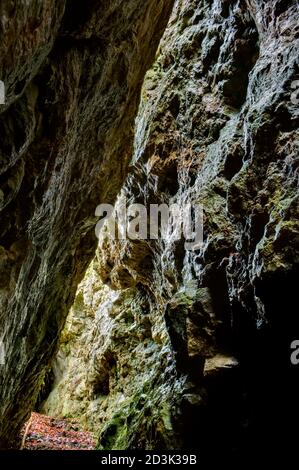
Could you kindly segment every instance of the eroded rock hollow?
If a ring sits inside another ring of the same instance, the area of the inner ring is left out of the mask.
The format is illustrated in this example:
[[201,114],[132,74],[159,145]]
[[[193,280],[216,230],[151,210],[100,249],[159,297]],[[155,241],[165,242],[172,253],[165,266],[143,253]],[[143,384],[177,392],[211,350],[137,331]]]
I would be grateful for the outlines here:
[[[296,306],[299,254],[298,187],[298,6],[296,1],[221,0],[185,1],[90,1],[74,10],[68,1],[31,2],[31,8],[2,3],[1,77],[7,88],[6,104],[1,107],[1,166],[0,319],[6,357],[1,369],[0,397],[2,446],[10,444],[34,405],[52,416],[77,418],[98,436],[98,449],[198,449],[203,452],[217,450],[230,453],[260,447],[265,435],[274,439],[287,431],[290,418],[297,408],[296,369],[290,363],[290,344],[299,334]],[[123,195],[130,204],[182,204],[189,200],[204,207],[203,243],[199,250],[186,249],[185,239],[160,238],[156,240],[117,240],[106,234],[96,250],[94,210],[99,203],[120,201]]]

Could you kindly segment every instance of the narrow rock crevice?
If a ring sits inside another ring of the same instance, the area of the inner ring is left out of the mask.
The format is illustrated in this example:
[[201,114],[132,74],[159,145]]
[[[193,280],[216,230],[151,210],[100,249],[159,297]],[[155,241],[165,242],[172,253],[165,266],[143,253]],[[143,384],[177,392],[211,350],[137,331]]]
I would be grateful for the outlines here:
[[[172,0],[159,1],[103,2],[85,2],[81,15],[71,16],[71,2],[51,0],[42,4],[37,0],[30,3],[20,2],[12,9],[11,2],[1,2],[1,21],[0,78],[5,83],[6,95],[5,105],[1,107],[1,122],[4,137],[1,141],[1,174],[22,161],[23,171],[15,172],[15,181],[3,179],[3,197],[6,204],[1,213],[1,272],[5,273],[0,299],[0,315],[1,333],[5,346],[5,363],[1,368],[0,385],[1,421],[0,436],[1,446],[6,446],[16,438],[19,429],[33,407],[49,361],[53,355],[69,309],[73,302],[76,288],[94,254],[96,243],[94,230],[96,206],[103,201],[113,202],[126,176],[133,140],[132,127],[137,109],[141,85],[146,71],[153,61],[157,47],[172,8]],[[121,53],[127,65],[120,68],[118,80],[115,75]],[[7,186],[14,189],[14,193],[7,191]]]
[[[9,31],[3,31],[3,77],[8,83],[7,105],[0,109],[0,130],[4,131],[0,146],[0,240],[0,323],[6,348],[6,359],[0,370],[1,447],[10,447],[33,408],[56,419],[73,419],[95,436],[97,450],[154,449],[187,449],[197,451],[211,462],[214,457],[233,459],[268,451],[265,435],[273,447],[293,438],[289,425],[297,408],[296,368],[290,363],[290,346],[299,328],[295,313],[299,258],[298,185],[298,106],[294,97],[294,84],[298,77],[298,2],[240,0],[88,1],[79,9],[69,2],[50,1],[36,11],[37,41],[19,37],[21,23],[26,30],[28,10],[9,11],[9,2],[2,3],[7,15],[20,15],[20,22],[15,25],[16,42],[24,56],[23,66],[10,50]],[[186,233],[179,241],[169,235],[155,239],[115,239],[104,226],[99,242],[95,236],[95,209],[102,201],[120,207],[124,198],[130,204],[192,204],[203,207],[203,243],[194,250],[188,248]],[[51,14],[52,24],[49,31],[45,20]]]

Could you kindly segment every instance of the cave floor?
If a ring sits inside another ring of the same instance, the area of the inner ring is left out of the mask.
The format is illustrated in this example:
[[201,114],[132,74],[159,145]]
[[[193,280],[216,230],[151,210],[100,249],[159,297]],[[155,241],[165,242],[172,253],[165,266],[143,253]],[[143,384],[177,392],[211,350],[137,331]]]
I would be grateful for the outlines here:
[[33,412],[29,420],[24,426],[22,433],[23,440],[22,449],[27,450],[94,450],[96,443],[91,432],[83,431],[78,423],[73,420],[61,419],[54,418]]

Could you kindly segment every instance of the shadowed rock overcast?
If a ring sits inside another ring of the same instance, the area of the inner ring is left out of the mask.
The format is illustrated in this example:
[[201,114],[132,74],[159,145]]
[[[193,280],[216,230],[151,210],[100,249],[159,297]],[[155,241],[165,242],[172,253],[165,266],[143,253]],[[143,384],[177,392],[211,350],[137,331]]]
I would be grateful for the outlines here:
[[[97,436],[99,449],[195,449],[208,453],[216,450],[231,455],[265,446],[264,435],[280,445],[298,408],[297,369],[290,362],[290,343],[299,337],[299,323],[296,307],[299,257],[298,182],[298,99],[294,90],[298,81],[298,5],[296,1],[176,0],[86,1],[80,8],[70,1],[30,2],[1,2],[0,78],[6,85],[6,104],[1,106],[0,179],[0,334],[5,344],[5,362],[0,368],[1,445],[8,448],[17,438],[19,429],[34,408],[55,417],[77,419]],[[198,251],[187,251],[182,240],[115,240],[105,235],[97,249],[94,212],[98,204],[114,202],[123,191],[130,203],[182,204],[187,200],[202,204],[204,213],[204,244]]]

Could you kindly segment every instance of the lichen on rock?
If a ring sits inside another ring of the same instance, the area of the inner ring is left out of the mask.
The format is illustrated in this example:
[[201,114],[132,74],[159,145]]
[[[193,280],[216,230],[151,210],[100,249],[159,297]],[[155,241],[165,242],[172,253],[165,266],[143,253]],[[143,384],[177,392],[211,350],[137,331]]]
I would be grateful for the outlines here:
[[[275,367],[283,373],[283,361],[276,351],[276,366],[266,364],[269,358],[264,343],[272,346],[282,332],[279,349],[281,355],[286,340],[291,339],[294,318],[281,332],[276,315],[282,304],[270,287],[281,281],[288,293],[283,302],[290,308],[294,293],[294,281],[298,267],[298,192],[296,168],[298,114],[290,99],[290,82],[295,79],[298,41],[294,16],[297,7],[292,2],[284,9],[280,3],[220,1],[209,2],[176,2],[173,13],[159,48],[156,62],[146,76],[135,127],[135,140],[130,172],[123,189],[130,202],[147,204],[181,202],[190,199],[204,207],[204,243],[201,250],[187,252],[182,243],[160,240],[119,241],[106,237],[99,246],[93,274],[85,277],[82,286],[92,287],[94,276],[107,284],[99,290],[109,296],[96,306],[95,321],[91,327],[92,345],[85,344],[91,355],[87,362],[99,384],[98,395],[91,396],[81,409],[79,401],[61,398],[72,390],[71,376],[76,369],[65,366],[63,379],[52,391],[45,405],[47,412],[62,413],[55,405],[61,401],[68,411],[76,404],[73,412],[99,433],[99,449],[152,448],[210,448],[209,433],[219,429],[212,445],[228,450],[247,437],[247,426],[259,435],[258,426],[271,426],[269,416],[272,400],[265,400],[275,379]],[[77,346],[71,344],[69,355],[81,350],[82,340],[79,335]],[[93,384],[85,382],[84,401],[94,388]],[[260,407],[265,407],[265,418],[258,416]],[[80,383],[87,379],[90,369],[84,373]],[[86,301],[81,312],[88,312]]]
[[153,61],[158,44],[171,12],[173,0],[87,1],[83,3],[64,0],[17,2],[3,0],[0,6],[1,21],[0,26],[0,77],[5,85],[6,103],[0,106],[0,175],[1,245],[0,272],[0,328],[6,347],[6,361],[0,372],[0,445],[7,448],[17,436],[18,431],[34,405],[49,361],[55,352],[59,336],[74,298],[77,286],[94,254],[96,246],[94,210],[100,202],[113,202],[127,173],[133,138],[132,128],[137,109],[144,74]]
[[[131,8],[112,2],[121,11],[108,9],[97,26],[97,11],[87,8],[85,25],[74,22],[67,10],[58,37],[61,57],[54,48],[33,83],[39,88],[46,78],[50,89],[41,105],[35,88],[28,87],[15,106],[36,102],[46,124],[28,107],[23,115],[28,135],[39,120],[41,137],[28,144],[27,170],[20,164],[7,185],[14,205],[25,177],[25,194],[34,210],[28,228],[31,238],[18,239],[18,245],[3,244],[1,250],[0,287],[17,281],[7,273],[18,264],[27,281],[15,286],[21,308],[30,309],[16,330],[21,357],[29,350],[31,380],[40,369],[34,354],[49,346],[44,364],[48,369],[39,402],[42,410],[50,415],[77,418],[98,436],[98,449],[196,449],[209,455],[254,451],[267,434],[269,440],[285,430],[296,401],[295,371],[289,367],[289,346],[299,325],[294,310],[299,259],[298,182],[298,108],[291,95],[298,68],[298,7],[295,1],[177,0],[156,54],[155,62],[145,75],[139,103],[140,84],[158,44],[158,39],[172,7],[171,2],[144,2],[130,1]],[[204,207],[204,240],[200,250],[187,250],[183,240],[119,240],[106,236],[101,239],[96,255],[83,277],[84,271],[94,252],[88,229],[95,221],[90,214],[100,202],[117,202],[124,193],[130,203],[153,204],[194,202]],[[122,38],[130,33],[140,46],[131,53]],[[11,106],[7,111],[16,126],[13,113],[20,112]],[[28,302],[23,305],[24,291],[30,285]],[[53,350],[59,335],[61,340],[56,357]],[[33,177],[39,168],[43,176],[33,183]],[[55,121],[54,138],[48,126]],[[101,159],[95,158],[95,149],[101,149]],[[39,390],[26,384],[26,392]],[[50,235],[45,238],[45,218]],[[115,35],[118,24],[125,28]],[[84,67],[95,72],[86,76]],[[84,91],[77,89],[84,79]],[[6,416],[16,416],[15,408]],[[68,105],[61,110],[62,98]],[[90,34],[94,27],[99,35]],[[27,408],[35,401],[30,397]]]

